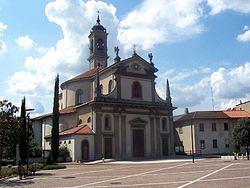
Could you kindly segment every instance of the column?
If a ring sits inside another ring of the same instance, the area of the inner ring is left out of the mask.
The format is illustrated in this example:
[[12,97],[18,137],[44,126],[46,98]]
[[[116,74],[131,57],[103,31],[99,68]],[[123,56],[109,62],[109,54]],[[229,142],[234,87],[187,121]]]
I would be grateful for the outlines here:
[[150,129],[151,143],[151,154],[154,158],[156,154],[155,151],[155,128],[154,121],[154,117],[150,117]]
[[102,113],[100,112],[96,112],[96,127],[95,142],[95,158],[97,159],[101,159],[103,153],[102,144],[103,146],[102,141],[103,143],[102,136]]
[[121,158],[126,158],[126,115],[122,115],[121,118],[121,150],[122,148],[121,152],[122,150]]
[[161,152],[161,148],[159,147],[161,147],[160,142],[161,137],[160,134],[160,118],[158,117],[156,117],[156,144],[157,146],[156,151],[156,155],[159,156],[160,156]]
[[115,158],[120,158],[121,153],[120,150],[120,129],[119,114],[114,114],[114,125],[115,143],[114,141],[115,145]]

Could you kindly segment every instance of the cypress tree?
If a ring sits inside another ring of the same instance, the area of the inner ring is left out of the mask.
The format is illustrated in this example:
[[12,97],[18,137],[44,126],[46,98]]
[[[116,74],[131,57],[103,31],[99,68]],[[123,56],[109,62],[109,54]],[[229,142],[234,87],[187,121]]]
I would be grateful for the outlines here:
[[55,79],[54,94],[53,112],[52,119],[52,129],[51,146],[51,151],[52,161],[55,163],[57,163],[57,161],[59,150],[59,76],[58,73]]
[[21,110],[20,115],[21,121],[20,128],[20,132],[19,136],[20,134],[19,147],[19,152],[20,158],[22,162],[22,164],[25,164],[26,163],[27,155],[27,144],[26,142],[27,140],[26,127],[27,129],[26,124],[26,113],[25,108],[26,110],[25,103],[25,96],[22,100],[21,105]]

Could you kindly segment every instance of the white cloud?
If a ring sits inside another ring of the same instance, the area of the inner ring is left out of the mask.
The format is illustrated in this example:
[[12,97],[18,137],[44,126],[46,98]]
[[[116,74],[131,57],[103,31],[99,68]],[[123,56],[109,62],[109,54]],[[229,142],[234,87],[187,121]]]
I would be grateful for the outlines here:
[[203,15],[202,6],[202,0],[154,0],[156,1],[149,0],[145,0],[140,7],[129,13],[125,19],[121,21],[118,33],[118,37],[119,41],[123,44],[126,50],[131,49],[133,44],[136,44],[138,48],[144,50],[149,49],[160,43],[171,42],[180,40],[185,39],[191,36],[199,33],[203,31],[203,26],[199,23],[200,19]]
[[19,36],[19,37],[15,39],[15,41],[19,46],[25,48],[23,49],[27,50],[31,49],[34,45],[35,44],[34,41],[29,37],[31,36],[26,35],[24,36]]
[[250,30],[246,30],[244,33],[237,36],[237,40],[241,42],[250,42]]
[[7,25],[1,22],[0,23],[0,36],[2,36],[2,32],[7,29]]
[[7,47],[4,41],[0,40],[0,55],[6,52],[7,52]]
[[[173,99],[173,105],[179,107],[177,108],[181,108],[192,107],[201,104],[205,99],[207,96],[207,94],[210,90],[210,76],[211,70],[208,68],[202,68],[202,67],[197,69],[191,70],[180,71],[178,72],[175,70],[168,71],[165,73],[161,75],[159,75],[159,81],[156,87],[158,87],[156,89],[159,94],[162,98],[165,98],[165,93],[166,87],[161,87],[166,85],[166,78],[170,78],[169,81],[170,85],[171,95]],[[191,84],[182,83],[183,79],[192,79],[196,78],[196,76],[202,77],[200,80],[196,81],[193,80]]]
[[210,14],[213,15],[220,13],[223,11],[230,10],[237,12],[244,13],[250,13],[250,0],[207,0],[207,4],[211,7],[211,11]]
[[40,57],[27,57],[25,63],[26,71],[18,72],[11,77],[9,81],[9,91],[12,93],[20,93],[24,95],[41,96],[51,96],[53,90],[54,80],[56,73],[59,73],[60,77],[60,81],[64,81],[70,77],[80,73],[88,67],[88,36],[91,28],[96,23],[97,11],[98,9],[100,13],[101,24],[108,27],[106,27],[109,34],[108,42],[110,50],[118,43],[116,38],[117,34],[118,20],[115,15],[116,9],[112,5],[99,1],[95,1],[93,0],[85,2],[77,0],[55,0],[55,1],[48,3],[45,8],[46,15],[49,21],[55,23],[61,28],[64,37],[56,42],[58,43],[41,52],[45,53]]
[[250,97],[250,84],[249,86],[250,80],[250,63],[246,62],[245,64],[240,66],[233,69],[219,68],[218,71],[214,72],[211,76],[211,84],[213,91],[215,97],[221,99],[239,99],[243,98]]
[[[7,46],[4,41],[0,40],[0,55],[6,52],[7,52]],[[3,31],[7,29],[7,25],[1,22],[0,23],[0,36],[3,36]]]
[[35,49],[39,52],[39,53],[44,55],[49,49],[43,47],[39,47]]
[[208,93],[210,89],[210,79],[209,77],[205,77],[198,82],[191,85],[181,85],[177,84],[173,86],[172,92],[173,100],[174,104],[179,107],[190,107],[201,104],[207,96]]
[[[165,79],[170,77],[170,84],[171,94],[173,101],[173,105],[179,108],[174,113],[183,113],[186,107],[190,108],[195,111],[200,110],[212,110],[214,105],[215,110],[223,110],[234,107],[240,100],[245,101],[249,100],[250,96],[250,62],[247,62],[242,65],[234,68],[226,68],[222,67],[212,73],[211,69],[202,68],[194,70],[190,70],[180,71],[173,70],[158,76],[160,80],[157,83],[157,91],[163,99],[165,96],[165,86]],[[188,78],[191,82],[187,83],[185,82]],[[178,75],[182,78],[177,79]],[[212,104],[212,98],[215,101]],[[193,81],[198,79],[198,81]],[[194,79],[192,82],[192,78]]]
[[211,69],[207,67],[199,67],[199,68],[191,70],[181,71],[177,73],[176,73],[172,76],[171,77],[171,81],[176,82],[181,81],[187,79],[191,77],[193,77],[199,74],[207,74],[211,73]]
[[249,29],[249,26],[245,25],[243,29],[243,31],[245,31]]

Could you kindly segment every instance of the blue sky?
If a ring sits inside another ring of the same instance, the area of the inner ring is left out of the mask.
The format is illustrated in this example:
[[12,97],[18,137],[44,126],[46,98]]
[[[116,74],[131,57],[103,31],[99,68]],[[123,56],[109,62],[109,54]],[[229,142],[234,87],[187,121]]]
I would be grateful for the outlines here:
[[186,106],[191,110],[214,110],[226,109],[242,101],[250,100],[250,0],[131,0],[125,1],[111,0],[103,1],[61,0],[49,1],[51,0],[36,1],[28,0],[24,1],[14,0],[10,1],[0,0],[0,63],[1,67],[0,78],[0,100],[7,99],[19,105],[22,97],[26,96],[28,106],[36,109],[35,114],[46,113],[51,111],[54,80],[56,73],[59,72],[61,82],[87,70],[88,66],[88,35],[91,28],[96,22],[97,11],[100,11],[101,22],[108,30],[109,64],[111,64],[114,56],[113,47],[119,45],[122,58],[128,58],[132,53],[132,45],[136,45],[137,53],[146,59],[149,52],[153,53],[155,66],[159,69],[156,87],[159,94],[164,98],[166,79],[169,79],[174,106],[178,107],[175,114],[183,113]]

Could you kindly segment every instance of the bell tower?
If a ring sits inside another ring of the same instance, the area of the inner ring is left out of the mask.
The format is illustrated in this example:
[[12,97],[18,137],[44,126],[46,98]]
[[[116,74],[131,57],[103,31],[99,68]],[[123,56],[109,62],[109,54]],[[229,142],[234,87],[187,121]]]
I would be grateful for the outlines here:
[[96,23],[92,28],[88,37],[89,39],[89,59],[88,57],[89,64],[89,68],[90,70],[99,66],[102,67],[107,67],[107,61],[108,57],[107,52],[107,37],[108,33],[106,32],[106,28],[105,28],[100,24],[99,13],[97,17]]

